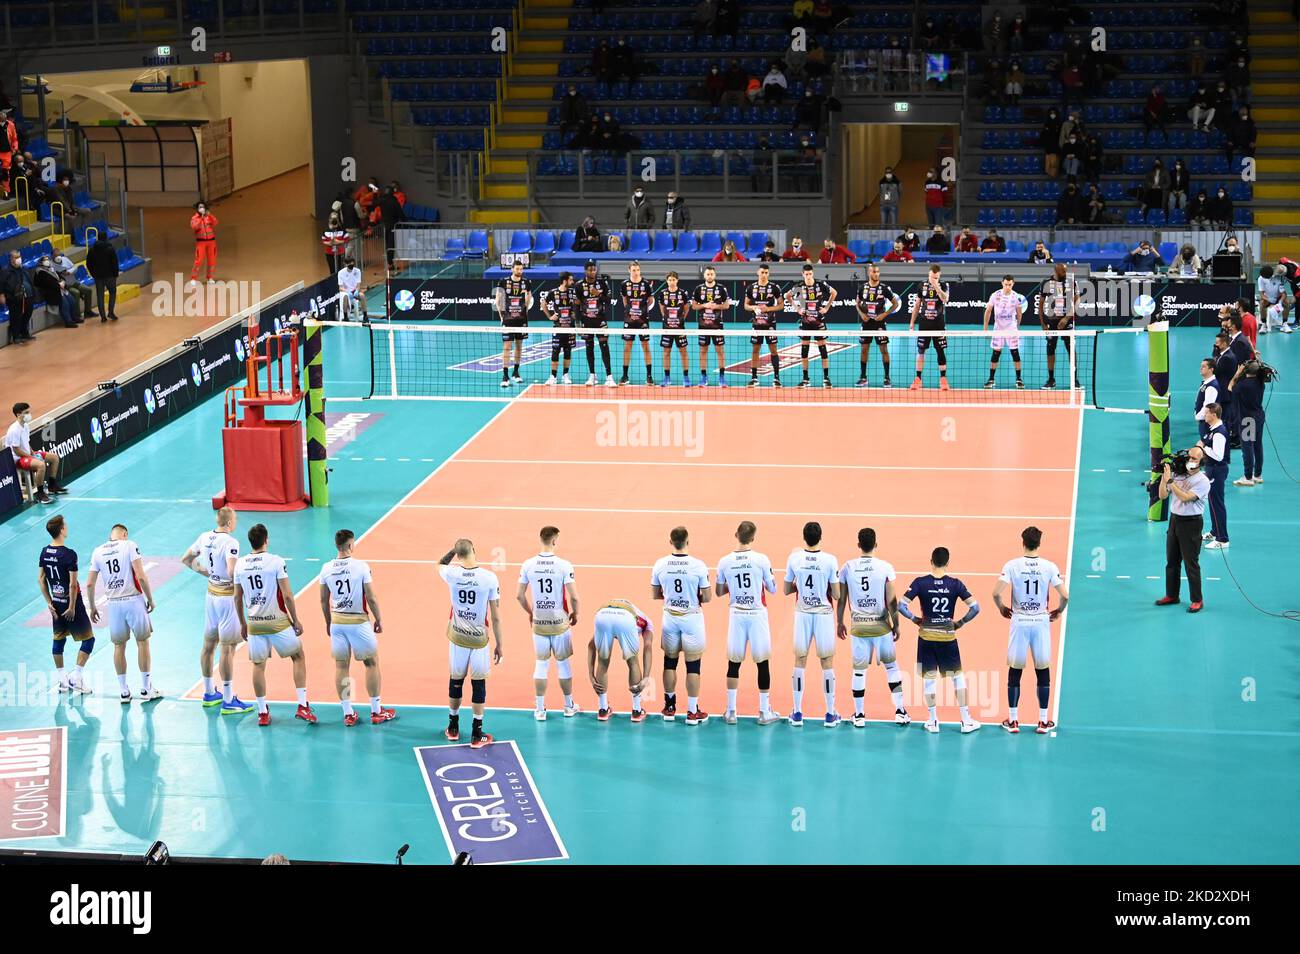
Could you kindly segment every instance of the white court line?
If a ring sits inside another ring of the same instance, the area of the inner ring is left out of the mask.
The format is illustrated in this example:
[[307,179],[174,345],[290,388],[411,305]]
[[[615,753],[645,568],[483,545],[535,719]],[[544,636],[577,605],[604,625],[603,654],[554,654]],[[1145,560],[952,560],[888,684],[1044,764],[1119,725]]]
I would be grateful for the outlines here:
[[[1061,404],[992,404],[985,402],[944,401],[935,403],[880,401],[831,402],[815,400],[776,401],[739,399],[733,400],[695,400],[675,397],[611,398],[576,393],[571,397],[533,397],[523,400],[521,395],[479,396],[375,394],[371,397],[352,395],[328,396],[329,403],[412,402],[482,403],[540,405],[554,404],[558,405],[596,407],[603,405],[694,406],[716,409],[768,407],[777,408],[842,408],[861,412],[866,408],[874,412],[892,408],[917,409],[941,412],[955,409],[966,410],[990,410],[1001,413],[1013,410],[1050,411],[1079,411],[1079,405]],[[1107,408],[1106,411],[1147,414],[1147,410]],[[970,394],[987,394],[983,390],[963,389]],[[953,389],[949,394],[962,393],[962,389]]]
[[622,466],[645,467],[655,466],[754,469],[804,469],[817,470],[894,471],[947,471],[1032,473],[1074,473],[1074,468],[1023,468],[1001,467],[925,466],[898,465],[894,466],[838,464],[711,462],[693,461],[633,461],[611,460],[551,460],[459,458],[453,463],[464,464],[516,465],[538,464],[572,466]]
[[[1076,439],[1075,472],[1070,514],[1067,526],[1068,540],[1065,572],[1067,583],[1073,568],[1074,546],[1075,531],[1077,527],[1077,513],[1081,468],[1077,467],[1081,461],[1084,424],[1084,415],[1079,413]],[[1055,669],[1056,673],[1056,684],[1052,707],[1052,720],[1060,725],[1060,701],[1063,695],[1064,653],[1069,613],[1068,604],[1061,618]]]
[[[640,570],[649,571],[653,569],[653,564],[576,564],[569,564],[576,569],[593,570]],[[434,559],[422,560],[418,559],[378,558],[366,557],[364,561],[368,564],[415,565],[423,565],[432,568],[438,566],[438,561]],[[1001,571],[963,571],[959,576],[999,576]],[[491,562],[483,564],[489,568],[518,567],[523,563],[503,562]],[[896,573],[919,576],[930,573],[930,567],[922,570],[896,569]]]
[[[566,507],[543,505],[507,505],[483,503],[449,504],[402,504],[403,509],[506,511],[623,514],[640,514],[722,516],[807,517],[810,511],[787,512],[783,511],[743,511],[635,508]],[[850,513],[817,511],[817,515],[823,518],[876,518],[962,520],[974,519],[986,520],[1071,521],[1071,516],[961,514],[883,513],[854,512]]]

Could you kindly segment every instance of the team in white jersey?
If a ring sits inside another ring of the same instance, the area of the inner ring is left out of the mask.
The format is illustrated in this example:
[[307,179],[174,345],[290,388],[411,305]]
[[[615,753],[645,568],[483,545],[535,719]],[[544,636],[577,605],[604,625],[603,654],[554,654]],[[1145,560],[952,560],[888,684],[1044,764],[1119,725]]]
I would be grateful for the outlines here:
[[[1068,590],[1059,569],[1053,562],[1038,556],[1042,532],[1032,525],[1022,532],[1023,555],[1006,563],[995,586],[993,599],[1001,614],[1011,621],[1008,649],[1008,717],[1001,726],[1013,734],[1019,732],[1018,708],[1021,678],[1028,657],[1032,656],[1036,673],[1036,687],[1040,713],[1036,733],[1045,735],[1057,727],[1050,717],[1050,670],[1051,648],[1050,622],[1057,620],[1068,603]],[[1057,609],[1049,609],[1049,595],[1053,588],[1060,595]],[[1011,602],[1009,606],[1001,601],[1008,586],[1011,590]]]
[[643,722],[647,716],[642,706],[642,692],[651,668],[653,628],[647,615],[629,600],[617,599],[608,602],[598,609],[593,618],[593,636],[588,648],[588,669],[593,688],[598,696],[598,721],[608,721],[612,714],[608,699],[608,667],[616,644],[628,666],[628,682],[632,700],[631,722]]
[[787,562],[784,583],[784,594],[796,596],[793,627],[794,667],[792,676],[793,700],[789,723],[796,728],[803,725],[802,703],[807,655],[815,647],[822,668],[826,710],[824,724],[828,729],[838,725],[840,718],[835,707],[835,676],[833,665],[836,636],[833,615],[834,602],[839,596],[838,564],[835,557],[820,550],[822,528],[818,522],[807,522],[803,529],[804,547],[792,552]]
[[337,558],[326,563],[322,568],[319,585],[322,610],[331,644],[331,652],[336,664],[336,685],[346,726],[355,726],[359,721],[352,704],[350,665],[353,658],[363,663],[372,724],[381,724],[396,718],[395,710],[381,705],[381,679],[376,634],[382,633],[380,610],[374,590],[370,567],[353,556],[355,535],[350,530],[342,529],[334,534]]
[[[237,715],[254,710],[254,706],[235,697],[233,689],[234,655],[241,640],[239,619],[235,607],[233,574],[241,545],[234,536],[237,520],[236,512],[231,507],[223,507],[216,513],[216,529],[202,533],[182,557],[182,564],[207,579],[205,618],[200,664],[204,687],[202,703],[205,707],[220,706],[221,715]],[[213,659],[219,642],[221,647],[219,670],[222,681],[221,692],[216,691],[213,675]]]
[[777,592],[769,557],[752,549],[757,527],[750,521],[743,521],[734,533],[739,547],[721,558],[717,566],[716,595],[730,597],[727,645],[728,660],[727,681],[727,707],[724,720],[727,724],[736,724],[739,674],[747,649],[757,665],[760,700],[758,723],[763,726],[777,721],[779,716],[770,706],[770,673],[771,635],[766,603],[767,594]]
[[706,646],[705,629],[702,605],[711,599],[708,567],[700,560],[688,554],[689,536],[685,527],[678,526],[670,532],[670,542],[674,551],[656,562],[652,570],[651,585],[653,598],[664,602],[661,639],[664,652],[664,681],[665,703],[661,714],[666,721],[674,721],[676,713],[676,670],[682,653],[686,658],[688,708],[686,716],[686,725],[698,725],[708,720],[708,714],[699,707],[701,660]]
[[121,703],[129,704],[133,697],[127,681],[126,642],[133,635],[136,641],[138,665],[142,681],[140,698],[147,702],[162,698],[162,692],[153,686],[151,679],[151,656],[149,638],[153,631],[149,614],[155,609],[151,589],[137,545],[128,538],[127,528],[120,523],[112,527],[109,541],[96,548],[92,553],[86,591],[89,614],[93,623],[100,622],[100,614],[96,605],[96,582],[102,580],[108,605],[108,628],[114,648],[114,664],[119,684]]
[[1013,361],[1017,389],[1023,389],[1022,369],[1019,330],[1023,315],[1024,301],[1014,289],[1014,278],[1006,274],[1002,279],[1001,288],[991,295],[984,312],[983,329],[987,332],[991,318],[994,326],[994,334],[991,339],[991,352],[989,376],[984,386],[988,390],[995,386],[996,371],[1004,347],[1010,351]]
[[552,526],[542,527],[540,534],[542,551],[522,564],[518,581],[517,600],[528,616],[533,635],[536,660],[534,671],[535,719],[543,722],[546,718],[545,700],[550,657],[556,658],[557,674],[564,700],[564,717],[573,717],[581,711],[572,694],[572,627],[576,625],[578,617],[578,600],[573,565],[554,553],[559,530]]
[[318,720],[307,700],[305,650],[301,638],[303,627],[298,617],[283,558],[267,551],[269,533],[263,524],[255,524],[247,533],[252,552],[237,559],[234,569],[235,606],[239,621],[241,637],[247,641],[250,662],[253,666],[253,684],[258,712],[258,725],[269,726],[271,718],[266,699],[266,664],[273,653],[292,662],[292,673],[297,696],[296,716],[312,725]]
[[[486,681],[492,662],[499,663],[503,657],[499,612],[500,587],[496,574],[478,564],[473,544],[469,539],[459,539],[439,561],[439,575],[448,585],[451,601],[447,633],[449,644],[449,723],[444,735],[450,742],[460,739],[459,716],[465,678],[470,678],[473,719],[470,746],[476,748],[490,744],[494,738],[483,730],[483,716],[486,697]],[[491,655],[488,650],[489,634],[495,643]]]
[[[853,666],[852,689],[855,707],[853,725],[859,728],[866,726],[865,705],[867,671],[873,660],[884,667],[895,708],[895,721],[902,726],[911,721],[903,702],[902,679],[896,659],[895,645],[899,638],[897,600],[894,588],[895,570],[890,563],[873,555],[877,544],[874,528],[861,528],[858,533],[859,556],[846,562],[838,573],[841,589],[837,604],[837,633],[841,639],[847,635],[852,637]],[[845,622],[846,609],[850,620]]]

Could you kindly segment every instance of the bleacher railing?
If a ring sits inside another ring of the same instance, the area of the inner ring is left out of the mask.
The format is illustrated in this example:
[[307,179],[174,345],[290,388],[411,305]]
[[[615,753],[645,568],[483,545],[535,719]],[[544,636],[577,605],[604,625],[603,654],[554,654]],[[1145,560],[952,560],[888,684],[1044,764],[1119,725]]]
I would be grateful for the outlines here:
[[797,200],[821,200],[829,197],[824,154],[809,158],[795,151],[775,150],[722,149],[714,150],[678,150],[630,151],[620,156],[592,151],[529,151],[528,156],[528,181],[530,194],[534,192],[541,198],[608,198],[612,195],[629,196],[636,186],[651,182],[680,191],[707,182],[710,199],[750,199],[762,197]]

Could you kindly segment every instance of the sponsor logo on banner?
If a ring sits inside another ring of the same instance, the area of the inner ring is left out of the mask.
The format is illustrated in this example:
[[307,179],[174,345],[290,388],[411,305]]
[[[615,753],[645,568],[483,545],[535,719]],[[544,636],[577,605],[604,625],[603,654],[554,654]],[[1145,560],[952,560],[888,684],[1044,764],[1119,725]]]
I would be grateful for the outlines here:
[[155,394],[153,389],[146,389],[143,394],[143,403],[148,414],[152,415],[156,409],[156,401]]
[[191,378],[195,386],[201,386],[203,379],[202,373],[197,362],[193,362],[191,365]]
[[403,289],[398,291],[394,297],[394,304],[397,309],[404,312],[412,309],[415,305],[416,300],[414,294],[409,290]]
[[235,339],[234,344],[234,352],[237,360],[243,363],[246,355],[243,338],[240,337]]
[[453,858],[462,851],[470,852],[475,864],[494,864],[565,859],[569,857],[515,742],[505,740],[474,750],[468,745],[417,746],[414,750],[449,852]]
[[[470,361],[450,366],[448,370],[468,371],[482,373],[499,374],[503,369],[502,354],[498,353],[491,355],[483,356]],[[552,348],[552,339],[548,337],[544,342],[524,343],[522,358],[519,363],[523,365],[549,360]]]
[[66,794],[66,727],[51,727],[42,729],[0,730],[0,840],[63,836],[65,830]]
[[100,444],[103,438],[103,432],[98,418],[92,417],[89,424],[91,436],[93,441],[96,445]]

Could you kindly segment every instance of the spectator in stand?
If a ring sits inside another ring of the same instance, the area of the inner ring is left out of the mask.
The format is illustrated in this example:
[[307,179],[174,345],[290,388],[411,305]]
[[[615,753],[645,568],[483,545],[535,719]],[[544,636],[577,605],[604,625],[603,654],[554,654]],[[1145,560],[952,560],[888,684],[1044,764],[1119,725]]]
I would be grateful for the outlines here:
[[623,251],[623,246],[621,237],[617,234],[611,234],[607,239],[607,251],[612,252],[619,252]]
[[1144,180],[1140,198],[1142,218],[1145,223],[1151,208],[1164,209],[1166,197],[1170,188],[1170,180],[1161,160],[1156,158]]
[[1205,71],[1205,53],[1202,39],[1199,34],[1193,34],[1187,58],[1186,72],[1195,80],[1201,80]]
[[1213,123],[1215,111],[1212,97],[1204,83],[1198,83],[1189,100],[1187,115],[1191,122],[1194,130],[1199,129],[1209,133]]
[[1235,152],[1252,158],[1255,153],[1257,137],[1257,131],[1255,122],[1252,117],[1248,105],[1242,104],[1228,127],[1225,150],[1229,163],[1232,164]]
[[407,202],[407,195],[404,191],[401,185],[396,179],[391,182],[391,188],[393,195],[404,212]]
[[1245,57],[1239,56],[1230,61],[1225,71],[1225,80],[1232,94],[1237,101],[1247,101],[1249,97],[1249,91],[1251,79],[1250,70]]
[[570,83],[558,109],[559,126],[561,134],[566,136],[578,132],[587,124],[590,114],[590,107],[587,99],[578,89],[575,83]]
[[1010,105],[1018,105],[1024,91],[1025,75],[1018,60],[1012,60],[1005,75],[1004,92],[1006,100]]
[[1050,177],[1055,178],[1059,173],[1061,147],[1060,136],[1062,121],[1057,109],[1053,107],[1048,110],[1039,134],[1039,148],[1043,151],[1044,159],[1044,173]]
[[62,204],[66,227],[62,234],[70,234],[74,226],[84,224],[89,215],[89,210],[77,207],[75,197],[73,172],[65,171],[59,174],[58,181],[54,187],[52,199]]
[[765,244],[763,252],[759,255],[758,260],[765,262],[778,262],[782,260],[781,254],[776,251],[774,240],[768,239]]
[[986,104],[1002,104],[1005,100],[1007,77],[1006,71],[1001,60],[991,58],[986,61],[984,79],[984,98]]
[[803,67],[805,77],[814,80],[829,74],[832,69],[827,62],[826,49],[815,37],[810,37],[808,41],[808,51]]
[[757,145],[753,151],[750,160],[751,166],[750,171],[751,185],[753,192],[776,192],[776,184],[774,180],[776,168],[773,157],[774,153],[769,140],[765,134],[760,134]]
[[1009,28],[1007,36],[1007,49],[1013,54],[1022,52],[1029,48],[1028,31],[1028,26],[1022,13],[1016,13]]
[[721,101],[726,89],[726,82],[721,70],[717,64],[712,64],[703,81],[703,87],[706,99],[713,108],[720,108]]
[[614,117],[611,111],[605,110],[601,118],[599,126],[599,138],[598,149],[614,155],[622,155],[639,144],[636,138],[624,132],[620,124]]
[[9,313],[9,340],[14,343],[24,343],[34,339],[30,331],[30,321],[35,301],[35,290],[28,275],[22,266],[21,252],[14,248],[8,255],[6,268],[0,272],[0,304],[5,306]]
[[638,186],[633,192],[625,208],[625,225],[631,229],[648,229],[653,227],[655,219],[653,206],[642,188]]
[[1159,253],[1152,245],[1151,241],[1143,239],[1124,257],[1123,266],[1125,271],[1133,273],[1154,273],[1165,264]]
[[612,81],[613,56],[609,46],[608,39],[602,38],[593,50],[591,59],[590,68],[591,75],[603,83],[608,83]]
[[1210,220],[1216,227],[1227,228],[1232,224],[1234,216],[1234,205],[1225,188],[1221,184],[1207,204],[1207,212]]
[[811,17],[813,29],[811,32],[820,35],[828,34],[835,28],[837,12],[830,0],[814,0],[814,5]]
[[1208,226],[1210,222],[1209,207],[1209,199],[1206,190],[1202,188],[1197,192],[1196,196],[1189,201],[1187,208],[1187,216],[1189,224],[1196,226]]
[[935,225],[929,238],[928,238],[925,246],[927,254],[934,255],[941,255],[950,253],[952,249],[950,241],[942,225]]
[[1099,138],[1094,134],[1089,134],[1085,139],[1083,167],[1083,175],[1090,183],[1097,184],[1104,169],[1104,148]]
[[791,240],[791,245],[781,256],[783,261],[790,262],[812,262],[811,254],[804,248],[801,237],[795,236]]
[[897,237],[897,241],[901,241],[905,248],[910,252],[914,252],[919,251],[922,243],[919,237],[912,226],[907,226],[901,234]]
[[738,251],[733,240],[727,240],[719,251],[712,259],[713,262],[744,262],[748,261],[745,255]]
[[11,101],[0,105],[0,185],[3,185],[5,198],[13,195],[11,170],[13,161],[20,154],[20,134],[17,123],[12,117],[13,107]]
[[892,250],[885,255],[883,259],[884,262],[905,262],[909,263],[914,262],[914,258],[904,243],[900,239],[895,239]]
[[1086,197],[1086,207],[1085,220],[1087,224],[1096,225],[1107,224],[1106,202],[1096,183],[1091,183]]
[[669,191],[666,198],[663,227],[671,231],[690,230],[691,214],[684,199],[675,191]]
[[820,264],[854,264],[857,260],[856,255],[844,246],[837,244],[832,238],[828,237],[823,240],[823,247],[818,259]]
[[1072,134],[1082,138],[1085,133],[1081,110],[1077,109],[1069,109],[1066,118],[1062,124],[1058,136],[1062,148]]
[[704,35],[712,35],[717,14],[717,0],[700,0],[693,10],[691,22],[693,36],[698,38]]
[[1203,268],[1203,263],[1192,244],[1188,243],[1182,246],[1178,253],[1168,267],[1168,275],[1171,279],[1183,282],[1192,281],[1199,281]]
[[601,137],[600,116],[592,113],[588,118],[586,126],[579,128],[566,144],[566,148],[574,150],[598,149],[601,143]]
[[1169,186],[1166,204],[1167,210],[1171,212],[1175,209],[1184,208],[1188,200],[1188,194],[1190,190],[1190,175],[1182,158],[1177,158],[1169,174]]
[[822,162],[822,154],[810,134],[806,133],[800,136],[800,141],[793,164],[796,174],[796,185],[798,191],[818,192],[822,190],[821,174]]
[[1054,261],[1050,251],[1042,240],[1038,240],[1034,248],[1030,253],[1028,260],[1029,264],[1044,264],[1053,263]]
[[978,252],[980,247],[977,238],[969,227],[963,227],[956,243],[956,251],[964,253]]
[[714,32],[716,36],[726,36],[735,37],[739,30],[741,13],[739,0],[719,0],[717,14],[714,26]]
[[1222,132],[1226,132],[1230,125],[1233,114],[1233,96],[1224,80],[1219,80],[1212,94],[1212,103],[1215,117],[1213,123],[1214,127]]
[[347,233],[342,224],[341,216],[336,212],[331,212],[322,236],[322,244],[327,265],[327,269],[330,274],[336,274],[341,260],[346,251],[348,240]]
[[1006,245],[1004,240],[997,232],[996,228],[990,228],[985,238],[980,244],[980,249],[981,253],[1005,253],[1006,249]]
[[878,192],[880,208],[881,223],[885,225],[898,223],[898,210],[901,199],[901,183],[894,172],[892,166],[887,166],[878,184]]
[[1085,76],[1083,67],[1076,65],[1068,65],[1062,71],[1060,77],[1063,94],[1063,104],[1068,107],[1073,103],[1077,104],[1082,102],[1086,94]]
[[1061,160],[1063,170],[1067,176],[1076,177],[1084,170],[1085,162],[1085,144],[1081,142],[1077,131],[1071,130],[1061,148]]
[[115,312],[118,278],[121,271],[115,248],[105,235],[100,234],[87,252],[86,265],[87,270],[94,281],[101,320],[107,315],[108,320],[117,321],[118,317]]
[[778,62],[774,61],[770,65],[769,71],[764,77],[762,83],[762,94],[765,102],[780,102],[784,100],[788,87],[788,82]]
[[936,169],[932,168],[927,171],[924,189],[925,206],[927,218],[927,224],[932,225],[945,223],[947,219],[947,206],[948,186],[939,177]]
[[362,227],[370,222],[372,208],[379,195],[378,177],[372,176],[365,183],[359,186],[353,198],[355,210]]
[[1166,144],[1169,140],[1166,127],[1168,120],[1169,107],[1160,85],[1156,84],[1151,88],[1143,108],[1142,119],[1146,138],[1148,141],[1153,128],[1160,130]]
[[807,129],[816,132],[820,130],[822,122],[822,103],[810,86],[805,88],[803,96],[796,102],[794,113],[794,129]]
[[45,255],[40,258],[37,266],[32,275],[32,282],[35,288],[38,302],[43,303],[50,312],[57,312],[65,327],[76,327],[83,323],[74,313],[72,296],[67,290],[64,282],[54,268],[51,256]]
[[348,238],[348,253],[355,257],[359,252],[360,223],[357,217],[354,203],[346,191],[341,191],[331,205],[331,211],[339,214]]
[[737,58],[732,58],[724,75],[724,93],[720,101],[721,106],[743,106],[750,77]]
[[942,34],[940,28],[933,17],[927,17],[922,25],[919,36],[919,47],[924,50],[935,50],[941,47]]
[[1229,44],[1227,58],[1228,62],[1234,62],[1243,58],[1248,65],[1252,59],[1247,38],[1240,32],[1234,32]]
[[750,76],[747,81],[745,92],[745,101],[752,106],[757,104],[762,94],[762,82],[758,77]]
[[[76,274],[76,266],[63,251],[58,251],[53,258],[53,266],[72,298],[74,318],[84,319],[93,316],[97,316],[95,312],[94,295],[90,288],[81,284]],[[99,315],[102,321],[107,319]]]
[[404,214],[401,206],[397,199],[395,189],[390,185],[384,189],[376,201],[371,214],[372,224],[383,224],[387,267],[391,270],[394,263],[396,228],[398,224],[404,220]]
[[1087,203],[1074,182],[1069,182],[1058,199],[1056,210],[1056,226],[1066,225],[1073,226],[1083,224],[1087,217]]
[[615,47],[610,50],[610,74],[612,82],[619,82],[625,80],[630,83],[637,83],[641,71],[635,49],[630,45],[625,37],[620,37]]
[[575,231],[575,236],[572,248],[573,252],[582,252],[593,253],[603,251],[604,245],[603,238],[592,217],[588,216],[584,218],[579,226]]
[[1003,58],[1007,51],[1007,38],[1006,25],[1000,10],[996,10],[983,26],[983,48],[985,52],[996,58]]

